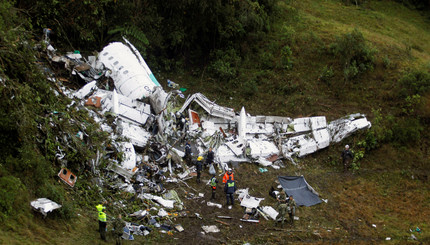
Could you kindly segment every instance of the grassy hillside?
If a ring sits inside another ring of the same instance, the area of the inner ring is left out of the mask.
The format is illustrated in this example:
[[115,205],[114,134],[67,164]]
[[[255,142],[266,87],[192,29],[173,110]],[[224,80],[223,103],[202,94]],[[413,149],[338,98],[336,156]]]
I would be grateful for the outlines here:
[[[373,125],[372,129],[355,135],[338,144],[299,160],[297,166],[287,163],[287,168],[260,173],[255,165],[241,163],[236,172],[239,187],[249,187],[252,196],[267,198],[261,204],[274,206],[275,201],[266,195],[278,175],[304,175],[308,181],[327,202],[308,208],[302,207],[296,212],[300,219],[293,228],[280,229],[264,219],[258,225],[242,223],[237,219],[229,222],[230,226],[219,225],[221,233],[210,236],[200,236],[201,226],[214,223],[217,215],[229,215],[239,218],[244,212],[237,206],[231,210],[217,210],[203,206],[197,201],[184,198],[187,187],[168,184],[167,189],[175,188],[184,202],[190,217],[195,211],[205,218],[177,218],[176,222],[182,224],[186,231],[171,236],[153,231],[148,237],[136,237],[137,241],[124,244],[154,243],[198,244],[202,242],[210,244],[242,244],[247,241],[253,244],[272,244],[284,242],[332,244],[352,243],[356,244],[383,243],[388,236],[394,244],[418,243],[408,238],[413,234],[422,242],[430,243],[430,202],[428,125],[430,116],[430,83],[425,74],[430,72],[430,13],[415,11],[393,1],[369,1],[357,7],[333,0],[278,1],[272,17],[275,21],[266,37],[256,45],[242,44],[240,48],[245,58],[232,67],[239,75],[234,79],[220,79],[213,75],[209,66],[171,73],[159,72],[155,75],[162,83],[170,79],[189,89],[189,93],[202,92],[209,98],[237,110],[243,105],[250,114],[274,115],[295,117],[325,115],[329,121],[356,112],[366,113]],[[65,189],[63,183],[58,183],[54,173],[48,173],[50,186],[39,192],[33,190],[34,182],[27,183],[27,189],[19,189],[21,198],[15,198],[13,207],[19,207],[0,226],[0,244],[100,244],[92,201],[87,201],[88,196],[98,195],[84,187],[91,182],[81,175],[79,186],[73,190]],[[351,78],[345,79],[345,63],[333,50],[346,36],[356,30],[365,38],[360,44],[373,53],[372,67]],[[66,213],[44,219],[36,213],[31,212],[27,203],[36,193],[57,196],[73,204]],[[347,142],[361,159],[356,159],[354,169],[343,174],[339,153]],[[51,97],[41,102],[50,110],[58,109],[66,111],[66,103],[55,102]],[[190,186],[209,197],[209,189],[189,181]],[[7,176],[10,169],[0,165],[0,177]],[[79,126],[66,124],[65,129],[74,132]],[[73,117],[79,121],[88,119],[86,114]],[[420,226],[422,233],[410,232],[410,230]],[[0,183],[2,187],[7,186],[13,179]],[[44,154],[48,160],[52,152],[47,150]],[[91,157],[92,153],[88,151],[84,157]],[[419,85],[423,90],[412,90]],[[104,138],[93,131],[95,137]],[[46,133],[56,134],[56,129]],[[235,59],[227,56],[226,61]],[[203,179],[210,178],[204,173]],[[7,96],[6,90],[0,90]]]

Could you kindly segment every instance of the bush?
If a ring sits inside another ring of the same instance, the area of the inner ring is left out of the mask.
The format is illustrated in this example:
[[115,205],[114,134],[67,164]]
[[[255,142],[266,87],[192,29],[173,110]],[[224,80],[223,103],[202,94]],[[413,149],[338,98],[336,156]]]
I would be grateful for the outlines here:
[[237,76],[237,67],[240,63],[241,59],[234,49],[229,49],[224,51],[222,50],[218,50],[216,51],[211,55],[215,58],[211,65],[210,64],[209,70],[214,75],[222,80],[229,81]]
[[416,95],[414,94],[422,95],[430,90],[430,73],[420,70],[413,70],[415,71],[405,72],[404,74],[400,80],[400,84],[402,88],[401,91],[401,96],[405,97]]
[[292,52],[291,48],[287,45],[281,49],[281,67],[284,69],[291,69],[293,65],[292,56]]
[[359,75],[367,71],[373,70],[376,50],[367,46],[365,39],[362,33],[359,30],[355,29],[350,33],[348,33],[341,36],[337,37],[335,42],[330,45],[330,50],[335,56],[339,58],[340,62],[343,66],[343,71],[345,80],[349,80],[355,78]]
[[330,85],[331,79],[334,75],[334,73],[332,67],[324,66],[324,67],[321,72],[319,76],[318,80],[327,84]]
[[17,206],[17,200],[21,197],[25,196],[25,188],[19,179],[15,177],[11,176],[0,177],[0,221],[4,220],[10,215],[14,213],[14,210],[18,210]]

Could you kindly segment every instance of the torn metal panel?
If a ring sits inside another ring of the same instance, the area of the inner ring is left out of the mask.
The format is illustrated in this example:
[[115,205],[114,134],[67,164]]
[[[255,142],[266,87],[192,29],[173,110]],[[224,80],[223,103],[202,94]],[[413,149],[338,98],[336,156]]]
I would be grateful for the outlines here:
[[130,171],[121,167],[118,165],[114,163],[110,163],[107,167],[107,169],[112,171],[120,175],[125,178],[125,179],[130,180],[135,173],[135,172]]
[[83,99],[93,92],[93,91],[97,90],[96,82],[95,80],[89,83],[88,83],[80,89],[74,93],[73,92],[73,96],[74,96],[79,99]]
[[278,148],[274,142],[272,141],[267,140],[251,139],[253,140],[248,140],[248,147],[250,148],[251,152],[251,157],[255,158],[262,157],[266,158],[272,155],[276,155],[280,152]]
[[121,131],[121,135],[129,139],[132,144],[139,147],[145,147],[147,144],[151,136],[151,133],[147,132],[145,129],[140,126],[130,122],[125,121],[121,121],[119,125]]
[[174,200],[166,200],[161,197],[153,195],[146,193],[142,194],[140,194],[139,193],[138,198],[142,199],[146,199],[153,200],[162,205],[163,207],[168,208],[173,208],[174,206]]
[[181,113],[194,101],[198,103],[203,109],[211,115],[217,117],[223,118],[231,120],[235,117],[235,113],[233,109],[232,108],[224,107],[218,105],[211,101],[201,93],[196,93],[189,97],[185,102],[182,107],[179,111]]
[[334,142],[338,142],[342,141],[342,140],[358,130],[365,129],[367,129],[371,127],[371,123],[367,120],[364,114],[352,114],[344,118],[333,121],[328,125],[328,129],[330,133],[331,141]]
[[245,195],[242,200],[240,205],[247,208],[257,208],[262,200],[264,200],[264,198],[257,198],[249,195]]
[[99,61],[105,65],[110,71],[110,73],[105,74],[113,78],[115,86],[119,93],[132,99],[140,99],[149,96],[152,92],[154,87],[159,85],[153,77],[152,71],[149,73],[145,66],[141,64],[140,60],[132,50],[126,45],[120,42],[112,42],[102,50],[99,56]]
[[153,92],[152,93],[149,97],[150,103],[156,114],[158,114],[164,110],[167,106],[167,103],[171,95],[171,93],[167,93],[161,88],[163,87],[155,87]]
[[273,207],[269,206],[265,206],[263,207],[262,208],[263,212],[267,215],[274,220],[276,220],[276,218],[278,215],[279,214]]
[[62,168],[58,174],[58,175],[60,178],[62,180],[67,184],[73,188],[77,180],[76,174],[75,176],[70,170],[63,168]]
[[120,142],[118,143],[119,147],[118,150],[123,153],[122,161],[121,163],[121,167],[128,170],[132,170],[136,165],[136,155],[135,150],[131,142]]
[[41,213],[45,216],[50,212],[61,207],[63,207],[62,206],[46,198],[38,198],[30,203],[30,204],[35,210],[40,212]]

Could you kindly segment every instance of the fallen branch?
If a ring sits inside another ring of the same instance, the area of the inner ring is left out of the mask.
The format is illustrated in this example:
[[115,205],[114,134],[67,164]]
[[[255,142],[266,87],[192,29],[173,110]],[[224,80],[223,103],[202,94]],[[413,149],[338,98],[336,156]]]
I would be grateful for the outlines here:
[[229,226],[231,225],[227,223],[219,220],[214,220],[217,222],[227,226]]

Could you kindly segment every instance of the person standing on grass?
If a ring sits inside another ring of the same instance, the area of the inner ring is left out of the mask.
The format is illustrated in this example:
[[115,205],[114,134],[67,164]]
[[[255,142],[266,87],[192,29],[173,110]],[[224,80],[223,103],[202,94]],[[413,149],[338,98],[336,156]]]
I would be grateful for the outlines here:
[[228,168],[227,172],[224,174],[223,179],[223,183],[225,183],[229,180],[228,179],[232,178],[230,179],[234,181],[234,176],[232,172],[232,169],[230,168]]
[[295,200],[294,200],[292,195],[290,195],[287,203],[288,209],[287,207],[290,220],[290,224],[293,225],[294,223],[294,218],[295,214],[296,204]]
[[[226,204],[227,206],[231,204],[232,205],[234,205],[234,198],[233,194],[234,194],[237,188],[235,184],[234,180],[231,179],[231,176],[228,181],[225,184],[224,191],[226,194],[227,204]],[[230,206],[229,209],[231,208]]]
[[117,220],[116,218],[113,224],[114,229],[114,233],[116,245],[121,245],[122,243],[122,239],[124,224],[124,220],[123,222],[121,214],[119,214]]
[[345,149],[342,151],[341,155],[343,163],[344,168],[344,172],[348,171],[347,170],[350,166],[351,162],[353,158],[353,153],[348,149],[350,148],[349,145],[345,145]]
[[206,156],[205,165],[207,167],[208,167],[213,163],[214,159],[214,152],[213,152],[211,147],[210,147]]
[[214,173],[210,181],[210,184],[212,192],[211,200],[214,200],[215,198],[216,191],[218,180],[217,181],[216,176]]
[[202,162],[203,158],[202,156],[198,156],[196,163],[197,181],[196,179],[197,183],[200,183],[201,182],[200,178],[203,164]]

